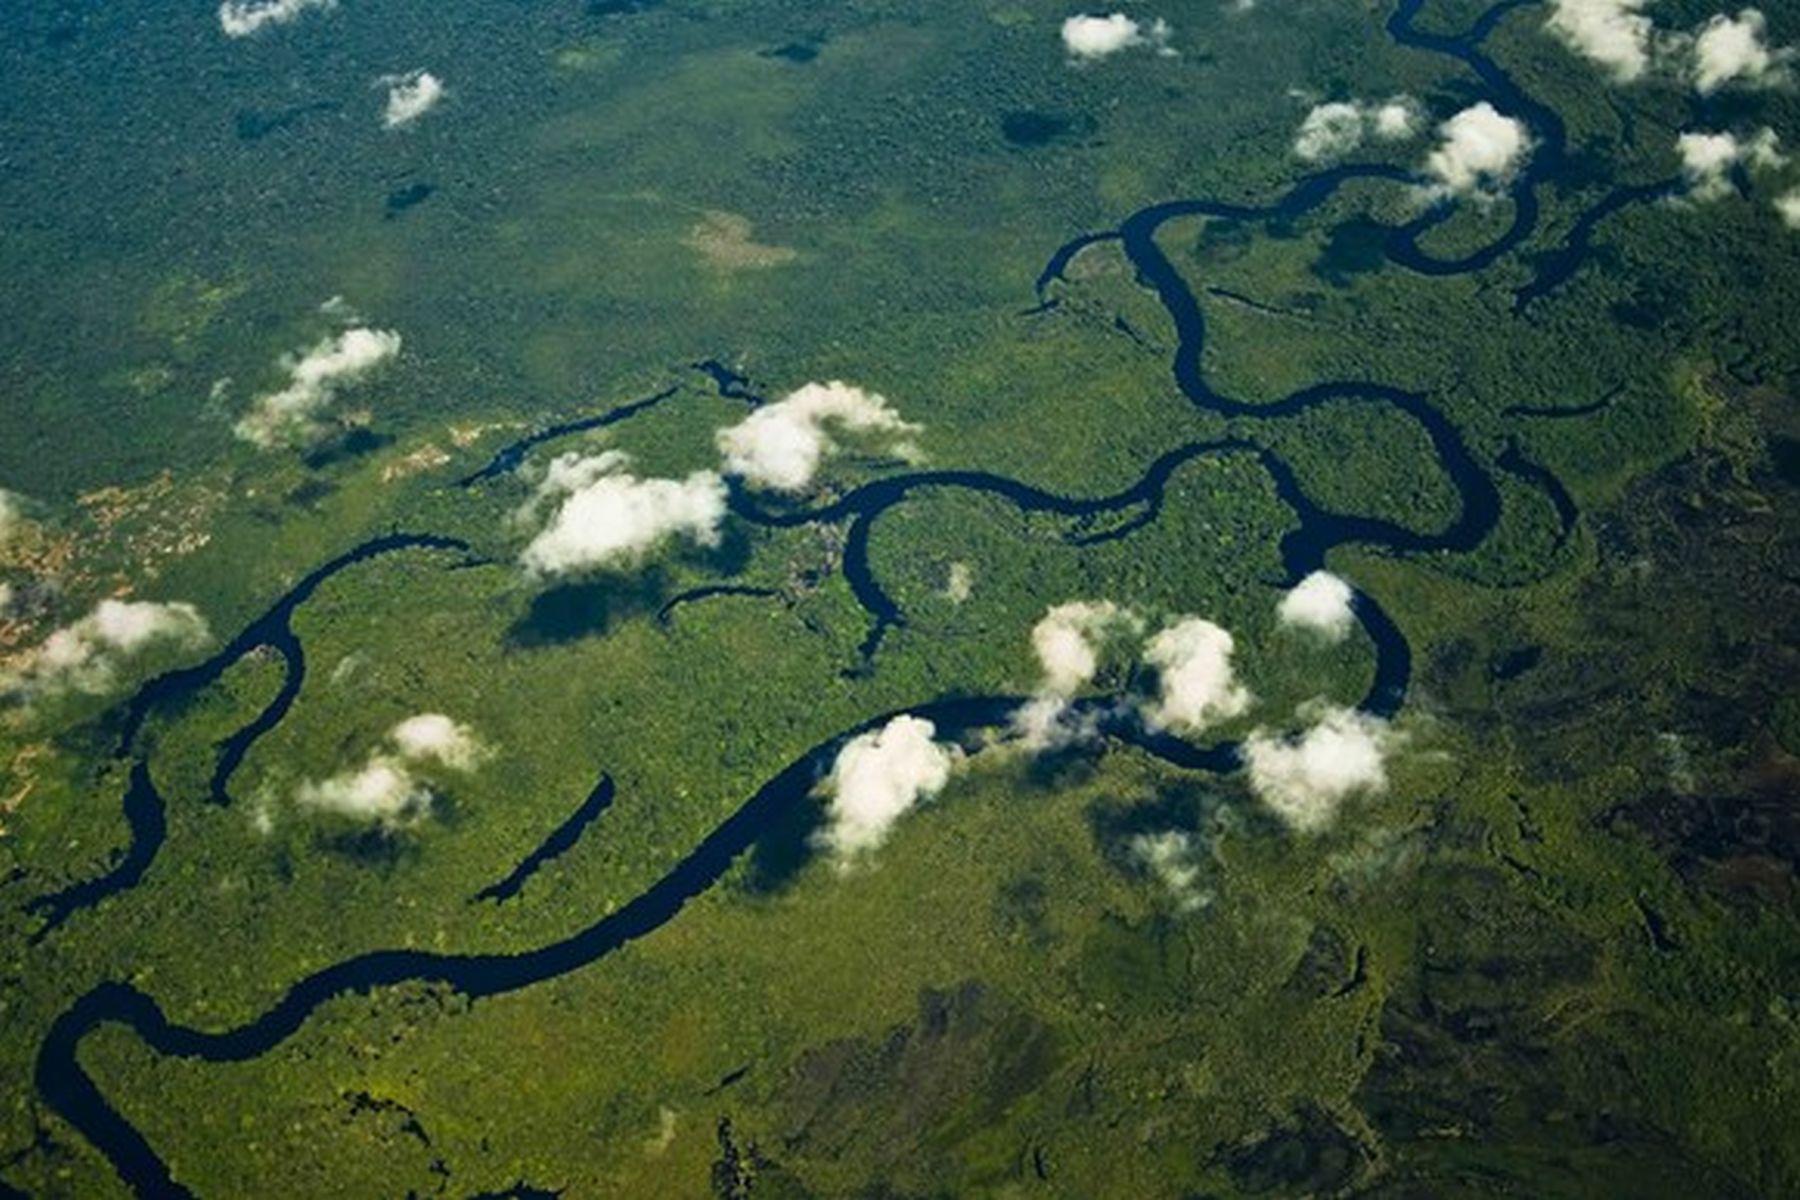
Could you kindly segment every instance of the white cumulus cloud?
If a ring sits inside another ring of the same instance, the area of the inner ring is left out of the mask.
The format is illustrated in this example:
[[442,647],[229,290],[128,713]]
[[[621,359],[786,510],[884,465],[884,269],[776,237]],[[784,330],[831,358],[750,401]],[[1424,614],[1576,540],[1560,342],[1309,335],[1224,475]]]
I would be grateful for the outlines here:
[[105,599],[80,620],[54,631],[45,641],[0,670],[0,691],[26,701],[73,692],[102,695],[113,687],[122,661],[159,643],[189,649],[204,643],[210,634],[205,620],[192,604]]
[[1203,870],[1201,860],[1203,847],[1199,838],[1184,830],[1166,830],[1158,832],[1134,834],[1127,843],[1130,854],[1168,891],[1177,911],[1185,913],[1198,911],[1212,902],[1212,894],[1201,886]]
[[1545,26],[1578,53],[1606,68],[1618,82],[1632,82],[1642,77],[1651,65],[1654,32],[1651,19],[1642,12],[1650,0],[1552,0],[1551,12]]
[[1111,601],[1076,601],[1052,607],[1031,631],[1031,643],[1042,671],[1043,681],[1040,691],[1068,697],[1091,681],[1098,670],[1099,643],[1114,629],[1135,626],[1135,618]]
[[1693,73],[1695,88],[1704,95],[1732,83],[1750,87],[1777,86],[1787,80],[1794,51],[1788,48],[1772,49],[1766,42],[1766,18],[1758,9],[1746,8],[1733,17],[1717,13],[1702,26],[1693,43]]
[[546,502],[557,506],[548,522],[526,547],[520,560],[530,574],[540,577],[568,575],[637,564],[668,538],[684,535],[702,546],[716,546],[726,511],[727,491],[722,477],[710,470],[694,472],[684,479],[639,478],[629,471],[630,457],[617,450],[586,457],[572,452],[557,457],[520,517],[532,522]]
[[1530,154],[1531,142],[1525,123],[1500,113],[1488,101],[1481,101],[1453,115],[1439,126],[1440,144],[1427,158],[1424,172],[1435,181],[1427,191],[1437,199],[1456,195],[1487,194],[1505,187]]
[[1198,617],[1184,617],[1169,624],[1147,643],[1143,660],[1158,670],[1159,698],[1145,707],[1145,719],[1152,727],[1194,734],[1244,713],[1253,701],[1250,692],[1235,679],[1232,661],[1234,642],[1230,633],[1214,623]]
[[1145,25],[1123,13],[1116,12],[1103,16],[1081,14],[1066,18],[1061,28],[1061,37],[1065,48],[1071,58],[1080,61],[1097,60],[1133,47],[1152,46],[1161,54],[1173,54],[1168,45],[1172,30],[1165,19],[1157,18]]
[[338,814],[361,822],[377,824],[391,832],[414,826],[432,814],[435,798],[433,788],[419,768],[433,765],[464,773],[476,768],[487,752],[472,730],[441,714],[427,713],[408,718],[395,725],[388,733],[389,747],[375,750],[363,765],[318,782],[304,780],[295,791],[295,800],[301,807]]
[[1385,140],[1400,140],[1411,136],[1415,131],[1420,115],[1420,108],[1417,102],[1406,96],[1397,96],[1376,105],[1365,106],[1364,115],[1370,130],[1376,137]]
[[1800,186],[1788,190],[1773,201],[1775,209],[1789,228],[1800,229]]
[[1354,151],[1370,135],[1382,140],[1397,141],[1410,137],[1415,130],[1419,111],[1416,102],[1405,96],[1398,96],[1379,103],[1340,101],[1317,104],[1305,116],[1297,133],[1293,148],[1297,157],[1309,161],[1337,158]]
[[909,440],[921,427],[902,420],[883,397],[845,382],[808,383],[775,403],[758,408],[739,424],[719,431],[715,437],[728,474],[740,476],[754,486],[785,492],[801,492],[811,484],[824,458],[838,447],[830,431],[882,436],[891,451],[909,459],[918,453]]
[[1689,132],[1678,135],[1676,146],[1687,188],[1686,197],[1701,202],[1722,198],[1732,190],[1730,172],[1737,167],[1768,169],[1785,165],[1786,159],[1779,149],[1779,138],[1771,128],[1764,127],[1743,139],[1730,132]]
[[320,341],[302,356],[285,358],[282,364],[289,374],[289,384],[279,391],[258,396],[251,410],[234,426],[237,436],[263,448],[300,444],[317,437],[322,428],[320,415],[331,405],[340,390],[359,381],[398,354],[402,345],[399,333],[358,327]]
[[218,16],[223,32],[234,39],[254,35],[268,26],[290,23],[309,10],[328,11],[336,7],[336,0],[227,0],[218,8]]
[[1323,635],[1330,641],[1338,641],[1348,634],[1354,622],[1351,587],[1342,579],[1329,571],[1319,570],[1311,573],[1284,595],[1276,608],[1280,624],[1314,631]]
[[828,823],[818,836],[818,843],[844,867],[877,848],[886,838],[894,823],[919,802],[933,797],[945,787],[961,754],[955,747],[936,742],[933,722],[904,714],[894,718],[883,727],[851,738],[841,749],[823,788],[828,796]]
[[1387,786],[1386,760],[1398,737],[1387,721],[1352,709],[1315,703],[1302,712],[1313,722],[1299,735],[1281,736],[1256,729],[1242,746],[1251,786],[1257,796],[1293,828],[1306,833],[1322,829],[1332,821],[1342,803],[1352,795],[1379,793]]
[[378,82],[388,89],[383,125],[389,129],[397,129],[410,125],[429,112],[442,100],[445,90],[442,81],[429,71],[417,70],[402,75],[385,77]]

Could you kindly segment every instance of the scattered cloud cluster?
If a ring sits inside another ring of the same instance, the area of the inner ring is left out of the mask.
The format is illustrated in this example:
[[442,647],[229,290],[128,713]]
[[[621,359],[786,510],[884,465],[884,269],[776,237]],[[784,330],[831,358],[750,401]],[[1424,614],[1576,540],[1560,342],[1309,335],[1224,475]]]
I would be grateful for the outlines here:
[[321,416],[343,388],[359,382],[400,352],[402,340],[396,332],[357,327],[323,339],[298,359],[290,355],[282,361],[290,380],[285,388],[259,396],[251,409],[235,426],[237,436],[265,449],[302,444],[317,437],[323,428]]
[[1490,195],[1506,187],[1531,153],[1531,140],[1526,126],[1518,119],[1501,114],[1490,102],[1481,101],[1456,113],[1438,127],[1440,143],[1428,156],[1423,170],[1432,181],[1426,192],[1434,198],[1443,199],[1460,195]]
[[[1295,830],[1312,833],[1329,825],[1346,799],[1386,788],[1388,757],[1402,739],[1385,718],[1318,700],[1299,708],[1299,732],[1254,729],[1241,746],[1246,779],[1253,794]],[[844,744],[822,789],[829,796],[828,823],[815,840],[844,867],[879,846],[900,816],[942,789],[961,760],[959,748],[936,741],[932,722],[903,715]],[[1108,601],[1075,601],[1051,607],[1033,627],[1030,639],[1042,678],[1033,696],[1011,715],[1010,737],[996,745],[1039,754],[1090,741],[1099,735],[1099,715],[1074,716],[1073,696],[1097,679],[1109,638],[1142,639],[1145,623],[1132,610]],[[1120,703],[1133,705],[1147,727],[1193,735],[1248,713],[1254,698],[1233,670],[1233,635],[1213,622],[1191,615],[1172,618],[1142,644],[1141,661],[1155,670],[1156,694]],[[1203,886],[1205,839],[1179,829],[1134,834],[1126,846],[1131,858],[1166,888],[1180,911],[1194,911],[1212,901]],[[1320,571],[1302,581],[1282,601],[1283,621],[1339,637],[1351,621],[1351,588],[1339,577]]]
[[378,83],[388,89],[383,125],[390,130],[403,128],[412,124],[436,107],[445,94],[444,85],[438,77],[426,70],[417,70],[401,75],[383,77]]
[[[1780,137],[1769,127],[1765,126],[1743,137],[1731,132],[1688,131],[1677,136],[1676,147],[1685,186],[1683,199],[1697,203],[1716,201],[1729,195],[1740,186],[1742,179],[1752,173],[1775,171],[1787,166],[1791,160],[1780,148]],[[1772,201],[1772,207],[1789,229],[1800,229],[1800,186],[1790,186]]]
[[1790,65],[1795,53],[1791,48],[1771,49],[1766,40],[1766,18],[1758,9],[1746,8],[1733,17],[1717,13],[1703,25],[1693,42],[1693,81],[1697,91],[1704,96],[1730,83],[1753,88],[1778,86],[1790,79]]
[[1244,713],[1253,701],[1249,690],[1236,680],[1232,660],[1234,644],[1231,634],[1213,622],[1197,617],[1184,617],[1169,624],[1148,642],[1143,660],[1158,669],[1159,698],[1145,707],[1145,719],[1152,727],[1194,734]]
[[1786,159],[1779,149],[1779,138],[1771,128],[1765,127],[1743,139],[1730,132],[1689,132],[1678,135],[1676,146],[1687,188],[1686,197],[1698,202],[1717,200],[1732,191],[1731,173],[1734,169],[1745,168],[1771,169],[1785,165]]
[[1128,851],[1168,892],[1176,910],[1183,914],[1197,911],[1212,903],[1213,895],[1201,886],[1203,845],[1199,838],[1187,831],[1172,829],[1132,835],[1127,845]]
[[934,741],[936,729],[932,721],[901,714],[882,727],[852,738],[842,747],[823,786],[828,798],[828,824],[817,835],[818,844],[834,857],[842,870],[880,846],[897,820],[921,801],[930,799],[944,788],[962,755],[956,747]]
[[1172,30],[1166,20],[1158,17],[1145,25],[1123,13],[1116,12],[1103,16],[1081,14],[1066,18],[1061,28],[1061,37],[1065,48],[1071,59],[1078,62],[1095,61],[1128,49],[1144,46],[1152,47],[1161,55],[1175,54],[1169,43]]
[[1284,595],[1277,608],[1277,618],[1282,625],[1312,631],[1333,642],[1339,641],[1347,635],[1354,624],[1353,593],[1348,583],[1330,571],[1318,570],[1309,574]]
[[1579,54],[1602,66],[1619,83],[1634,83],[1657,71],[1689,81],[1702,96],[1728,86],[1763,88],[1781,86],[1790,79],[1794,50],[1769,46],[1765,14],[1754,8],[1741,9],[1736,15],[1714,14],[1694,33],[1658,31],[1644,10],[1650,0],[1553,0],[1545,28]]
[[921,429],[901,419],[882,396],[834,380],[827,383],[808,383],[777,402],[757,409],[739,424],[719,431],[716,438],[726,473],[744,478],[751,485],[789,493],[802,491],[811,484],[824,458],[838,447],[830,431],[884,436],[889,451],[911,459],[918,452],[908,439]]
[[26,702],[70,693],[101,694],[113,689],[122,661],[158,643],[189,649],[205,642],[210,635],[207,623],[192,604],[107,599],[100,602],[88,615],[51,633],[46,640],[0,673],[0,692]]
[[435,794],[420,769],[433,765],[464,773],[476,768],[488,752],[470,729],[441,714],[421,714],[398,723],[388,734],[388,746],[373,752],[363,766],[318,782],[304,781],[295,792],[295,801],[303,807],[336,814],[394,832],[416,825],[431,814]]
[[218,15],[222,30],[228,37],[239,38],[250,36],[270,26],[290,23],[309,10],[329,11],[336,7],[336,0],[227,0],[219,6]]
[[1415,132],[1420,114],[1418,103],[1407,96],[1398,96],[1379,103],[1340,101],[1317,104],[1305,115],[1292,148],[1297,156],[1307,162],[1338,158],[1355,150],[1370,136],[1386,141],[1404,140]]
[[[1139,615],[1109,601],[1075,601],[1050,608],[1030,633],[1042,679],[1032,697],[1013,714],[1011,734],[1029,752],[1042,753],[1084,743],[1098,736],[1098,716],[1077,717],[1071,698],[1096,678],[1105,641],[1118,636],[1141,637],[1145,626]],[[1192,615],[1173,619],[1143,645],[1142,661],[1156,670],[1157,695],[1140,703],[1140,714],[1149,728],[1193,735],[1246,712],[1253,700],[1249,690],[1237,681],[1232,662],[1234,645],[1231,633],[1214,623]]]
[[1389,722],[1358,710],[1316,703],[1301,711],[1312,723],[1298,735],[1277,735],[1258,729],[1245,740],[1243,752],[1251,788],[1261,800],[1293,828],[1304,833],[1320,830],[1332,821],[1342,803],[1353,795],[1378,793],[1387,787],[1386,758],[1399,739]]
[[[552,461],[532,500],[517,515],[522,524],[537,524],[547,503],[557,509],[524,551],[521,560],[530,574],[542,578],[636,565],[668,538],[684,535],[702,546],[717,546],[729,495],[724,474],[740,477],[752,486],[793,493],[809,487],[826,457],[838,450],[841,435],[876,438],[884,451],[914,460],[919,454],[911,439],[922,427],[903,421],[882,396],[838,381],[806,384],[775,403],[760,406],[739,424],[715,431],[715,443],[722,457],[722,471],[699,470],[682,479],[638,477],[629,471],[630,456],[615,450],[588,456],[568,452]],[[951,580],[953,600],[959,579],[954,569]],[[969,584],[965,567],[960,586]]]
[[670,537],[685,536],[701,546],[716,546],[726,511],[727,490],[722,477],[710,470],[697,471],[682,479],[640,478],[629,471],[630,457],[617,450],[586,457],[572,452],[553,459],[535,495],[520,514],[522,521],[535,522],[545,504],[555,504],[556,510],[524,550],[520,561],[529,574],[542,579],[634,565]]

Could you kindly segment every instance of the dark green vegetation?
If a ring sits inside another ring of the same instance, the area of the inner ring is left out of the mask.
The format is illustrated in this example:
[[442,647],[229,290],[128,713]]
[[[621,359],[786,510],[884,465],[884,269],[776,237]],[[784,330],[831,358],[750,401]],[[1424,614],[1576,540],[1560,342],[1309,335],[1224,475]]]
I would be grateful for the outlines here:
[[[1395,45],[1384,6],[1170,7],[1181,57],[1137,53],[1072,72],[1056,47],[1057,5],[345,4],[244,43],[221,39],[209,8],[133,2],[9,13],[0,53],[9,322],[0,333],[0,484],[35,497],[45,522],[3,576],[21,588],[53,564],[63,589],[18,635],[37,637],[119,586],[200,604],[223,642],[320,563],[390,528],[465,538],[474,551],[399,550],[332,575],[291,617],[309,668],[290,712],[249,748],[225,806],[211,803],[217,747],[281,693],[284,661],[260,649],[149,721],[139,743],[168,831],[141,881],[49,930],[30,900],[131,866],[115,701],[61,701],[0,734],[10,798],[0,850],[0,1181],[38,1195],[117,1195],[119,1176],[32,1084],[40,1043],[60,1012],[102,981],[130,983],[180,1026],[227,1031],[258,1018],[299,980],[366,952],[519,953],[556,942],[631,902],[799,754],[878,714],[950,694],[1020,694],[1036,682],[1026,634],[1049,603],[1098,596],[1226,624],[1266,722],[1313,695],[1354,702],[1373,671],[1363,635],[1326,650],[1274,627],[1291,508],[1252,452],[1200,456],[1173,469],[1157,519],[1113,542],[1071,544],[1135,514],[1078,522],[969,489],[923,488],[872,527],[869,566],[907,617],[861,670],[869,617],[839,571],[845,528],[731,525],[717,552],[673,552],[628,575],[546,589],[516,569],[519,477],[454,486],[522,432],[678,389],[627,421],[539,448],[623,447],[652,475],[712,464],[712,431],[746,410],[688,363],[717,356],[769,394],[839,375],[880,391],[918,423],[930,468],[987,471],[1066,496],[1119,494],[1174,446],[1235,438],[1278,454],[1315,503],[1429,535],[1456,519],[1460,497],[1421,424],[1392,405],[1331,401],[1279,422],[1197,411],[1169,379],[1178,332],[1111,242],[1081,252],[1035,317],[1031,282],[1059,242],[1175,196],[1267,203],[1294,180],[1292,85],[1343,97],[1415,93],[1441,118],[1481,93],[1456,60]],[[183,1185],[200,1195],[562,1192],[571,1196],[1790,1195],[1800,1190],[1800,695],[1794,691],[1800,562],[1799,243],[1760,202],[1626,209],[1604,223],[1583,269],[1520,315],[1512,295],[1611,185],[1666,179],[1689,103],[1670,87],[1620,92],[1545,37],[1529,5],[1497,24],[1488,51],[1567,123],[1575,166],[1539,190],[1544,212],[1526,243],[1482,272],[1428,279],[1387,261],[1380,230],[1412,215],[1402,186],[1361,180],[1294,221],[1174,219],[1156,237],[1209,321],[1203,369],[1221,393],[1262,405],[1323,379],[1370,380],[1431,397],[1499,493],[1499,520],[1473,551],[1404,556],[1345,546],[1330,558],[1404,630],[1415,664],[1392,786],[1313,838],[1287,833],[1236,779],[1180,770],[1126,745],[1058,761],[985,760],[899,826],[871,869],[844,877],[804,855],[804,805],[675,919],[592,966],[480,1001],[425,983],[330,999],[271,1051],[230,1065],[157,1055],[117,1024],[81,1042],[79,1063]],[[288,801],[296,784],[361,762],[395,720],[426,709],[468,720],[495,752],[421,827],[391,836],[307,814]],[[328,324],[314,310],[334,294],[407,341],[399,363],[345,401],[373,418],[307,455],[254,453],[229,425]],[[1130,851],[1131,835],[1174,829],[1200,844],[1205,908],[1186,912]],[[370,78],[423,64],[449,81],[447,105],[406,134],[384,135]],[[737,212],[792,262],[731,270],[687,242],[704,212]],[[567,821],[607,774],[614,802],[508,899],[479,899]],[[1423,240],[1437,256],[1478,249],[1512,216],[1471,205]],[[1739,119],[1800,131],[1792,93],[1738,98]],[[826,470],[834,494],[901,468],[844,458]],[[1480,8],[1444,4],[1418,25],[1456,33]],[[943,594],[955,563],[973,567],[967,602]],[[76,499],[102,483],[131,487],[131,502]],[[1791,13],[1771,10],[1774,41],[1800,38]]]

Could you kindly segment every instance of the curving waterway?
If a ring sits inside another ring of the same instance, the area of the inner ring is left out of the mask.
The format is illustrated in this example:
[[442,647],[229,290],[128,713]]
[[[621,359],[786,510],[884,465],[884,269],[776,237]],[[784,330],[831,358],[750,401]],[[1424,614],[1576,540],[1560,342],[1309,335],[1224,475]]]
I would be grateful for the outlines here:
[[[1203,455],[1243,454],[1256,456],[1297,521],[1279,545],[1288,584],[1321,567],[1334,548],[1356,543],[1404,554],[1472,551],[1500,520],[1500,491],[1457,429],[1425,396],[1371,381],[1317,383],[1271,403],[1248,403],[1219,393],[1203,376],[1206,317],[1193,291],[1156,242],[1168,221],[1195,215],[1250,221],[1288,220],[1310,213],[1351,181],[1416,183],[1412,174],[1391,166],[1349,164],[1304,178],[1278,199],[1259,206],[1193,198],[1152,205],[1130,215],[1116,229],[1083,234],[1057,249],[1037,279],[1037,314],[1056,309],[1054,290],[1080,251],[1115,241],[1169,316],[1178,337],[1170,372],[1182,395],[1201,409],[1255,424],[1287,420],[1328,402],[1390,406],[1420,425],[1459,497],[1459,513],[1444,529],[1425,533],[1376,518],[1330,511],[1312,500],[1282,458],[1246,437],[1186,444],[1158,457],[1131,488],[1103,497],[1069,498],[999,475],[970,471],[924,471],[885,477],[814,509],[771,507],[738,486],[730,494],[731,511],[740,519],[772,528],[849,521],[842,570],[872,624],[861,658],[868,668],[886,633],[907,619],[869,563],[870,536],[880,517],[924,491],[954,489],[1000,497],[1026,510],[1077,520],[1131,514],[1102,532],[1066,535],[1077,546],[1124,537],[1156,520],[1172,473]],[[806,800],[846,740],[900,715],[886,712],[813,746],[768,781],[655,883],[622,907],[558,942],[516,954],[461,955],[389,950],[361,955],[306,976],[260,1017],[236,1028],[208,1032],[172,1024],[152,997],[125,982],[105,983],[82,996],[55,1021],[38,1054],[34,1081],[43,1102],[91,1142],[140,1196],[188,1195],[144,1136],[117,1111],[79,1062],[82,1041],[103,1024],[123,1024],[157,1054],[227,1063],[256,1058],[290,1038],[319,1006],[341,996],[402,984],[442,985],[475,999],[514,991],[586,966],[673,919],[687,902],[713,886],[781,817]],[[1512,221],[1495,240],[1459,258],[1435,258],[1421,244],[1454,210],[1442,205],[1387,231],[1382,251],[1394,266],[1432,277],[1480,272],[1518,249],[1538,228],[1538,187],[1566,170],[1566,134],[1556,113],[1527,96],[1479,47],[1506,14],[1532,0],[1500,0],[1461,35],[1434,34],[1414,27],[1424,0],[1401,0],[1385,28],[1399,45],[1455,59],[1470,69],[1485,99],[1531,126],[1535,154],[1508,191]],[[274,699],[221,746],[211,797],[226,803],[230,778],[253,744],[286,716],[305,676],[304,650],[291,628],[291,615],[327,579],[357,562],[406,549],[473,552],[460,540],[425,534],[390,534],[357,547],[315,571],[205,663],[148,682],[126,705],[118,754],[132,756],[150,712],[213,682],[257,647],[271,646],[285,661],[285,681]],[[165,833],[164,806],[139,755],[124,806],[132,832],[131,846],[104,875],[33,902],[49,921],[39,936],[80,909],[132,886],[150,866]],[[1608,215],[1667,194],[1668,183],[1616,189],[1579,218],[1559,249],[1537,257],[1535,278],[1514,295],[1519,312],[1572,276],[1589,254],[1592,232]],[[1402,631],[1371,597],[1358,592],[1353,610],[1376,650],[1374,676],[1361,707],[1391,717],[1405,704],[1413,656]],[[1147,730],[1103,697],[1082,704],[1107,735],[1188,769],[1225,773],[1239,766],[1236,745],[1199,746]],[[1022,696],[940,698],[903,711],[932,721],[946,739],[965,740],[1009,721]],[[475,899],[507,900],[544,863],[567,850],[612,801],[611,780],[607,778],[518,869]],[[615,410],[540,430],[503,449],[460,485],[470,487],[518,468],[530,450],[556,437],[623,421],[668,399],[674,387]],[[1568,536],[1579,514],[1556,477],[1511,446],[1494,465],[1544,491]],[[696,364],[728,398],[759,403],[744,378],[713,360]],[[659,616],[666,621],[678,604],[755,589],[700,588],[673,599]]]

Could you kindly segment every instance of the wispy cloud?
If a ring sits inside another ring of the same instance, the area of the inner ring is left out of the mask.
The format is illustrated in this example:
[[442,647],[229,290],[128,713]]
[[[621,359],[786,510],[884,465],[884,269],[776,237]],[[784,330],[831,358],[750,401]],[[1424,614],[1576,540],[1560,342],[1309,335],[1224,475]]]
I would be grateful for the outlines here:
[[1185,830],[1172,829],[1154,832],[1134,834],[1127,843],[1127,852],[1167,890],[1176,912],[1193,913],[1209,905],[1213,899],[1212,892],[1202,886],[1204,870],[1202,860],[1207,851],[1200,838]]
[[193,649],[209,639],[208,625],[193,604],[106,599],[100,602],[87,616],[50,634],[48,639],[0,670],[0,692],[23,704],[68,693],[104,694],[114,687],[123,662],[157,644]]
[[336,0],[227,0],[219,6],[218,14],[223,33],[235,39],[250,36],[268,27],[292,22],[309,10],[328,11],[336,8]]
[[257,397],[252,408],[235,426],[237,436],[265,449],[302,444],[317,439],[325,428],[320,418],[342,389],[360,381],[400,353],[402,341],[398,333],[359,327],[322,340],[300,357],[289,356],[282,361],[290,380],[283,389]]

